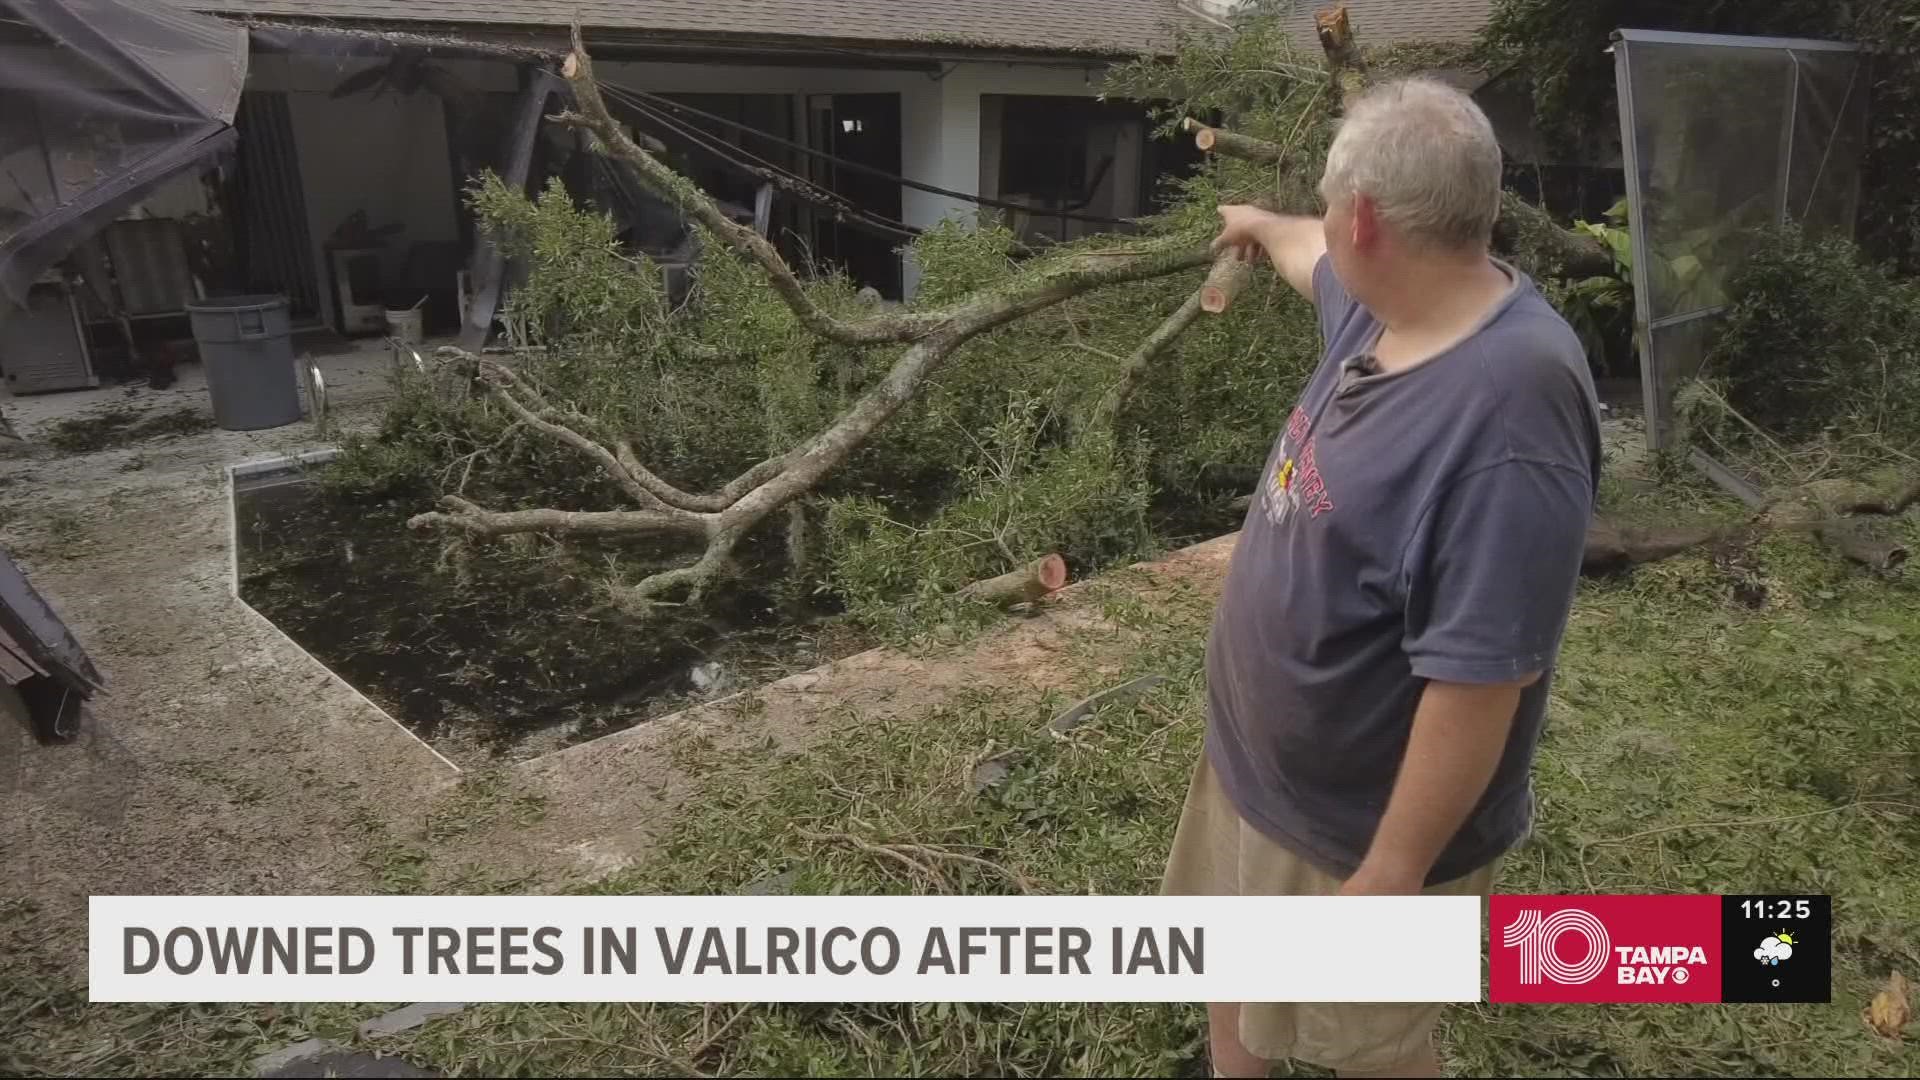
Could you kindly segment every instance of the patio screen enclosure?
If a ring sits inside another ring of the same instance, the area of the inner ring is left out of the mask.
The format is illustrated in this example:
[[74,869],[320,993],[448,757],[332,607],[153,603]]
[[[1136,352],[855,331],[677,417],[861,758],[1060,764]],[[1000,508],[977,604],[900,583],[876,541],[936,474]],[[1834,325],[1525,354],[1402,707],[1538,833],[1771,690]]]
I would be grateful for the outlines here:
[[247,31],[169,4],[131,0],[0,0],[0,301],[21,301],[38,275],[165,180],[232,146],[231,122],[247,69]]
[[1851,236],[1857,211],[1869,81],[1865,55],[1854,45],[1826,41],[1620,30],[1614,46],[1629,208],[1636,337],[1644,388],[1648,442],[1657,450],[1675,445],[1674,394],[1682,383],[1699,372],[1728,299],[1725,290],[1769,227],[1794,222],[1811,234]]

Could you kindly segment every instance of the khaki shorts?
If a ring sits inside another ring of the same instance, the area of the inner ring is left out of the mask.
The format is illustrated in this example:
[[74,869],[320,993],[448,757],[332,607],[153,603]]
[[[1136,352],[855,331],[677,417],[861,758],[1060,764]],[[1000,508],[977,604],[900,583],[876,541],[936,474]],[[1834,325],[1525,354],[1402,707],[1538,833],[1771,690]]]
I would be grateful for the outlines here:
[[[1203,752],[1194,774],[1172,848],[1162,890],[1163,895],[1325,895],[1337,892],[1342,880],[1310,864],[1245,822],[1233,807]],[[1272,1061],[1291,1059],[1347,1073],[1382,1072],[1411,1059],[1429,1038],[1444,1006],[1440,1004],[1367,1003],[1248,1003],[1240,1005],[1239,1038],[1249,1052]],[[1487,895],[1497,870],[1497,862],[1463,878],[1425,890],[1436,895]]]

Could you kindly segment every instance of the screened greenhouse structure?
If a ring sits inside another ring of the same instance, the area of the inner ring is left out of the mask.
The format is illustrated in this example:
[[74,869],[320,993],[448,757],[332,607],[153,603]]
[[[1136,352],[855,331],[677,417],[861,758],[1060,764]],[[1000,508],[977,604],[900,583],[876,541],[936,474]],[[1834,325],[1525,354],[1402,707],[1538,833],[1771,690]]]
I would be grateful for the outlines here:
[[1656,450],[1675,445],[1674,396],[1680,385],[1700,371],[1728,299],[1725,289],[1769,228],[1792,222],[1813,235],[1851,235],[1858,208],[1861,161],[1867,132],[1868,60],[1857,45],[1830,41],[1622,30],[1614,41],[1631,237],[1636,342],[1644,391],[1648,442]]

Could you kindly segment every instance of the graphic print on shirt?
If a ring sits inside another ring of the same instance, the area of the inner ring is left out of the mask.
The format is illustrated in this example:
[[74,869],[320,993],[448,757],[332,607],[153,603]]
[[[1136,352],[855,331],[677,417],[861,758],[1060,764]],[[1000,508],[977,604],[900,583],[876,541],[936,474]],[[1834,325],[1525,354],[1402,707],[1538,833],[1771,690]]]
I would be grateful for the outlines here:
[[1332,510],[1334,505],[1317,463],[1316,442],[1311,433],[1311,420],[1298,406],[1292,412],[1271,472],[1263,489],[1263,503],[1269,523],[1281,526],[1304,507],[1312,519]]

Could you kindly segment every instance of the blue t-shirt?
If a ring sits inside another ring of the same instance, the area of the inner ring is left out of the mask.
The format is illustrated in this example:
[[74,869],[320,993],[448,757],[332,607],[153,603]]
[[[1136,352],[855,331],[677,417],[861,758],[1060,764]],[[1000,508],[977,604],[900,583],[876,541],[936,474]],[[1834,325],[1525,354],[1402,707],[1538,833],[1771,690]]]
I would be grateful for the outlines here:
[[1352,872],[1366,853],[1387,805],[1426,680],[1493,684],[1542,673],[1523,693],[1507,749],[1487,792],[1434,866],[1429,884],[1456,879],[1490,862],[1523,837],[1530,823],[1530,766],[1545,714],[1550,678],[1575,591],[1600,471],[1599,409],[1583,349],[1570,328],[1524,275],[1501,263],[1515,284],[1467,338],[1402,372],[1375,374],[1370,355],[1382,324],[1345,292],[1324,257],[1314,271],[1315,300],[1327,351],[1270,455],[1235,551],[1207,650],[1210,761],[1243,818],[1282,845],[1341,877]]

